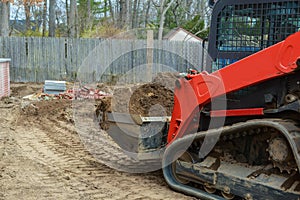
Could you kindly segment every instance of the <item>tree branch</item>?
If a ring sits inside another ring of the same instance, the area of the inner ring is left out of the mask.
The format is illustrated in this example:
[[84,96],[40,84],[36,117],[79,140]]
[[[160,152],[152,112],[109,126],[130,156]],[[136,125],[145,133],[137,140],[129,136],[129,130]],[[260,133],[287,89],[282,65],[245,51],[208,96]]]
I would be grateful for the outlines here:
[[[161,15],[160,22],[159,31],[158,40],[162,40],[163,30],[164,26],[165,16],[167,12],[170,8],[174,2],[176,0],[171,0],[167,5],[167,6],[163,11]],[[162,2],[164,2],[163,0]]]

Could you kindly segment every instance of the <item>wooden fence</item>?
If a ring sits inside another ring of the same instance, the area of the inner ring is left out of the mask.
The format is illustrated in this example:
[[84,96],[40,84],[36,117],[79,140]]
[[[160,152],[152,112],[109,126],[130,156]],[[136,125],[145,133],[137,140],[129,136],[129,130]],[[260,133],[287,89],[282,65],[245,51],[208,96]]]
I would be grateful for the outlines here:
[[78,80],[89,82],[93,81],[110,82],[122,78],[127,82],[139,82],[145,79],[144,71],[149,63],[148,55],[150,50],[152,57],[152,73],[155,74],[162,71],[175,71],[184,72],[189,68],[193,68],[201,69],[203,53],[200,43],[186,42],[162,41],[154,41],[151,49],[147,48],[147,40],[120,40],[116,39],[112,40],[88,39],[52,38],[12,37],[0,37],[0,58],[11,58],[10,79],[15,82],[42,82],[45,80],[64,80],[73,81]]

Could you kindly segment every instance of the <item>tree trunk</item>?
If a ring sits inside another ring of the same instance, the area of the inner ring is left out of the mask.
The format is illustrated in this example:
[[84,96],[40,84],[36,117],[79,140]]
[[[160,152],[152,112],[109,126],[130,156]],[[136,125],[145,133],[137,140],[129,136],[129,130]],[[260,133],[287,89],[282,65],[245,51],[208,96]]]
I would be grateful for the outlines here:
[[43,9],[43,14],[42,18],[43,22],[42,31],[42,37],[45,37],[46,35],[47,18],[47,0],[44,0]]
[[109,8],[111,19],[112,17],[113,23],[115,21],[113,8],[111,0],[108,0],[109,4]]
[[[107,10],[106,10],[108,6],[108,4],[107,0],[104,0],[104,16],[106,20],[107,16]],[[90,0],[88,0],[88,1],[89,1]]]
[[67,36],[70,37],[70,33],[69,24],[70,24],[69,19],[69,5],[67,0],[65,2],[66,11],[67,25]]
[[209,26],[210,15],[209,10],[210,9],[207,2],[206,1],[204,2],[200,2],[199,5],[199,11],[201,20],[204,20],[204,29],[207,29]]
[[87,29],[91,29],[93,24],[92,20],[91,9],[91,0],[87,0],[87,12],[86,27]]
[[1,4],[1,8],[0,12],[1,16],[0,23],[0,36],[9,36],[9,12],[10,14],[9,7],[9,1],[5,2],[0,3]]
[[133,7],[132,22],[132,28],[137,28],[137,23],[138,19],[137,21],[138,15],[138,0],[134,0]]
[[25,14],[26,20],[26,31],[27,31],[31,30],[31,26],[30,15],[31,17],[30,8],[30,0],[25,0],[24,3]]
[[136,14],[135,18],[136,16],[135,24],[135,28],[136,28],[140,27],[141,17],[140,13],[139,12],[141,4],[141,0],[138,0],[137,5],[137,9],[136,7],[137,11]]
[[127,6],[126,15],[125,26],[128,31],[129,29],[132,25],[132,13],[131,15],[132,11],[132,1],[130,0],[126,0],[126,8]]
[[79,23],[78,25],[79,21],[78,23],[79,19],[78,21],[79,17],[77,5],[77,1],[75,1],[75,37],[78,37],[79,35]]
[[55,12],[56,0],[48,0],[50,1],[49,4],[49,35],[47,36],[51,37],[55,37]]
[[164,8],[164,0],[162,0],[160,5],[161,7],[160,9],[161,13],[160,20],[159,31],[158,40],[162,40],[163,32],[164,24],[165,20],[165,16],[167,12],[170,8],[172,4],[173,4],[175,0],[172,0],[168,3],[166,8]]
[[147,2],[147,6],[145,14],[145,29],[147,27],[149,16],[150,16],[150,12],[151,0],[148,0]]
[[74,38],[77,37],[77,27],[76,22],[77,24],[76,15],[76,10],[77,6],[76,4],[76,0],[70,0],[70,8],[69,19],[69,23],[70,37]]
[[[176,2],[176,4],[172,10],[173,16],[174,14],[174,18],[176,25],[176,26],[180,26],[180,20],[182,16],[178,15],[177,14],[177,10],[179,6],[180,6],[178,2]],[[184,9],[186,9],[186,4],[183,6],[185,6]],[[169,19],[169,24],[171,22]]]
[[120,6],[119,4],[120,8],[119,21],[119,28],[124,28],[126,23],[127,11],[128,7],[127,9],[127,0],[120,0],[119,2]]
[[188,0],[187,3],[187,9],[185,9],[189,12],[187,12],[185,20],[188,20],[192,18],[192,12],[193,8],[192,10],[193,2],[193,1]]

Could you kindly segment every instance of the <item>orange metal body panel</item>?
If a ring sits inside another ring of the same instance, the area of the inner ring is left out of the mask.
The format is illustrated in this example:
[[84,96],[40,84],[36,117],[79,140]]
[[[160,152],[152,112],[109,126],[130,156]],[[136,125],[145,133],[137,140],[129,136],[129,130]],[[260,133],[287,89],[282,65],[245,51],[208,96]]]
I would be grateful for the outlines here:
[[288,37],[286,40],[285,40],[261,51],[219,70],[209,74],[205,72],[193,75],[191,74],[184,78],[178,79],[175,90],[174,106],[168,134],[168,143],[172,142],[175,139],[184,135],[187,130],[189,125],[193,119],[193,116],[200,112],[204,105],[210,102],[212,98],[256,84],[277,77],[293,72],[297,69],[297,62],[300,57],[300,31]]

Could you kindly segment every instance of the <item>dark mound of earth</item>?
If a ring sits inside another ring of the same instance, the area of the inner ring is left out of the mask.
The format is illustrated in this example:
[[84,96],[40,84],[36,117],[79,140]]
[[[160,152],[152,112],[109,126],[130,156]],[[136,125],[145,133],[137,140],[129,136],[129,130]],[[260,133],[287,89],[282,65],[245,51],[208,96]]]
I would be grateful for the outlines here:
[[174,99],[174,94],[171,90],[160,84],[156,83],[151,83],[149,84],[145,84],[137,88],[133,93],[130,98],[129,106],[129,110],[130,114],[135,114],[145,116],[169,116],[172,114]]

